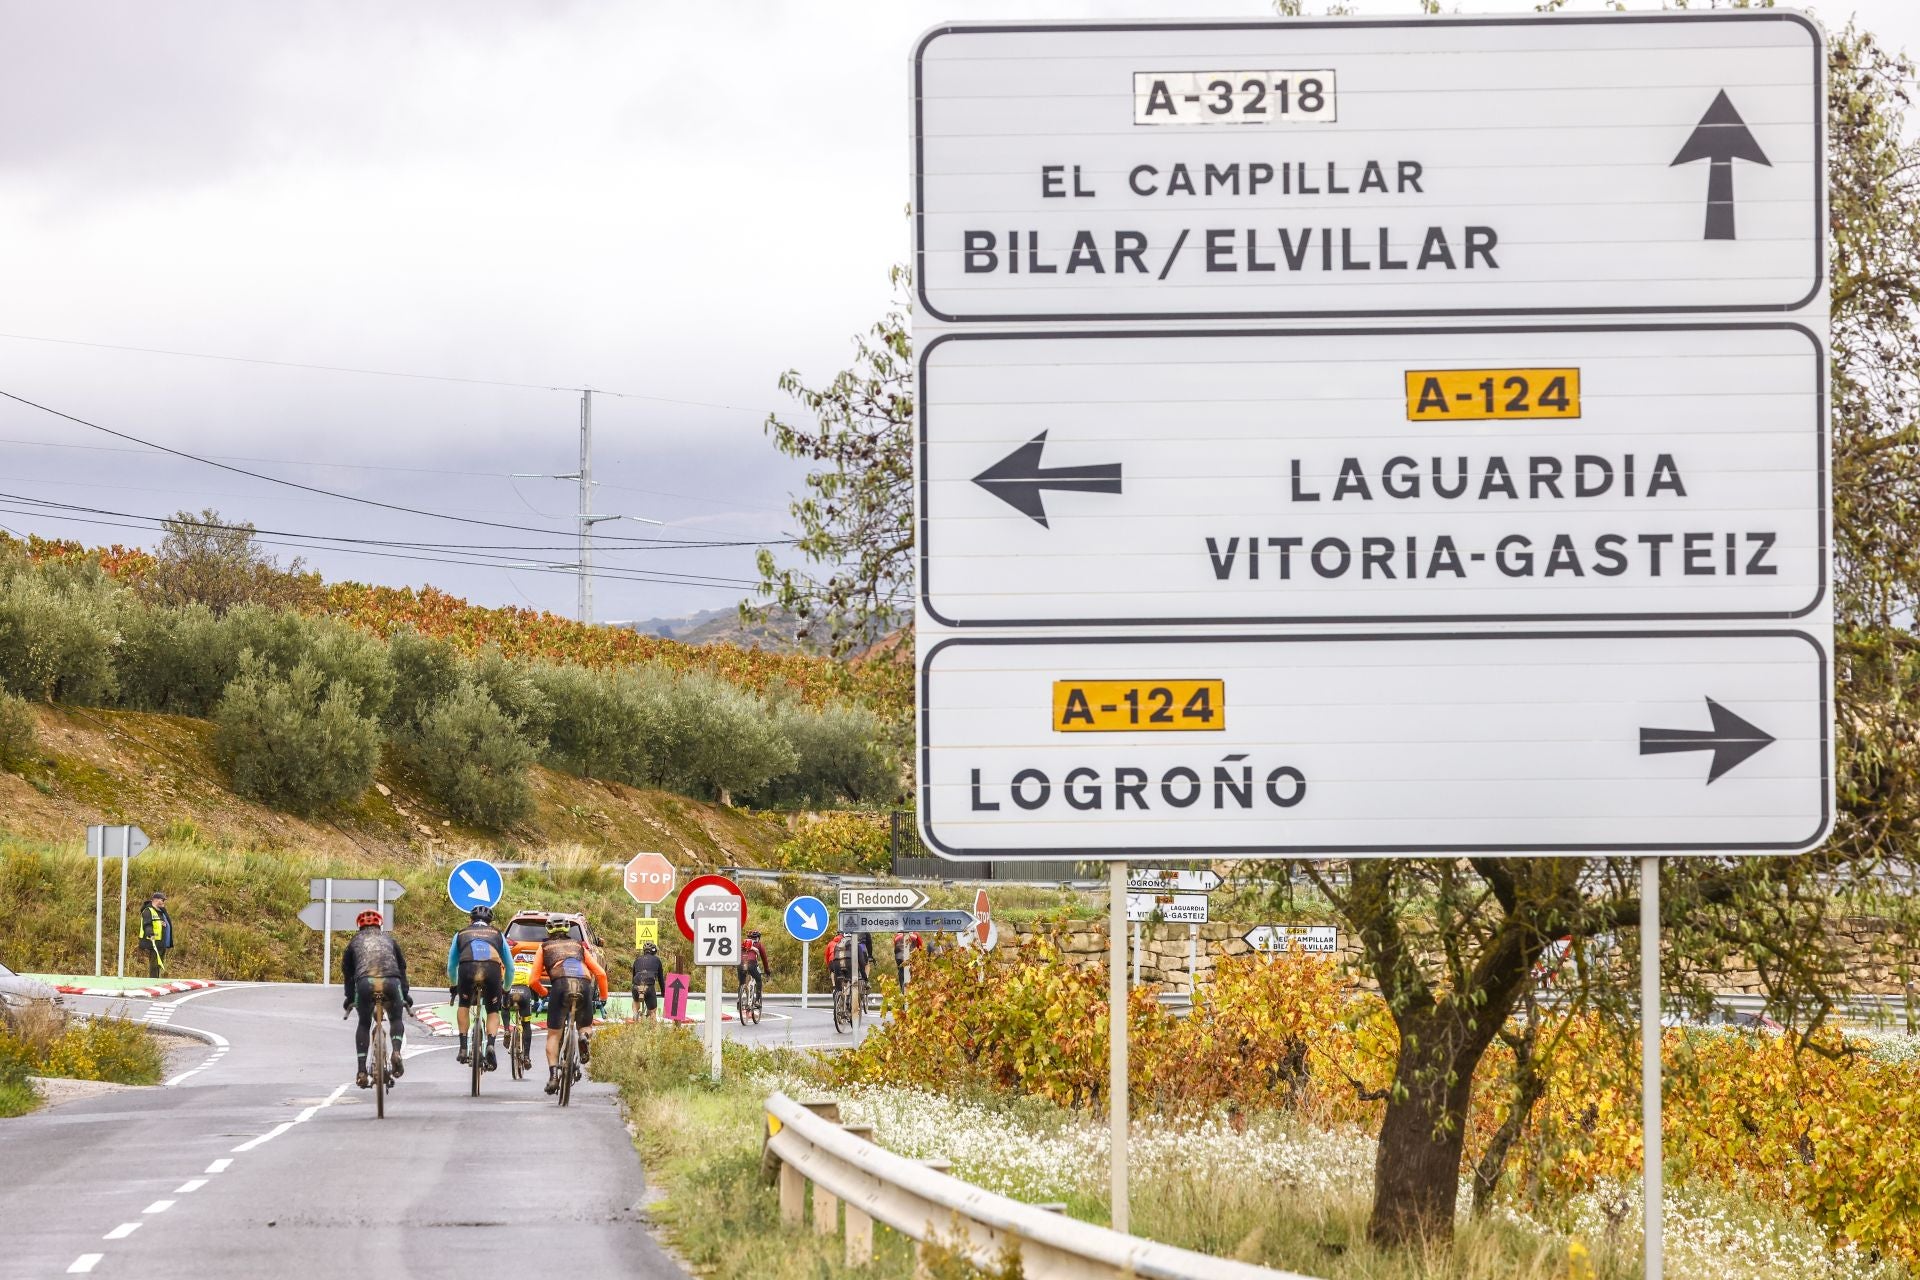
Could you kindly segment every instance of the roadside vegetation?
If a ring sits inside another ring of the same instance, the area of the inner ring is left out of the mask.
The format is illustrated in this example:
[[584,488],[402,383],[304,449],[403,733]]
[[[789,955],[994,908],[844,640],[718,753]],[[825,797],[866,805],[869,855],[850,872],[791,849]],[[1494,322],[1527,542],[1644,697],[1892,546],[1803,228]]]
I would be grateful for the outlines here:
[[[1134,1226],[1156,1238],[1323,1276],[1416,1274],[1448,1257],[1435,1275],[1566,1274],[1576,1239],[1596,1274],[1629,1274],[1636,1266],[1638,1210],[1631,1202],[1640,1162],[1638,1065],[1635,1039],[1595,1012],[1552,1013],[1531,1064],[1541,1087],[1523,1122],[1509,1126],[1499,1090],[1476,1094],[1468,1115],[1459,1235],[1450,1254],[1439,1240],[1407,1253],[1369,1243],[1365,1229],[1373,1179],[1372,1139],[1392,1091],[1398,1038],[1387,1002],[1353,984],[1333,960],[1298,955],[1223,959],[1192,1016],[1176,1019],[1138,988],[1130,1010],[1131,1104],[1145,1127]],[[1810,1037],[1675,1027],[1664,1036],[1666,1155],[1678,1207],[1676,1238],[1700,1246],[1692,1266],[1701,1276],[1817,1274],[1899,1277],[1920,1263],[1920,1152],[1887,1134],[1920,1132],[1920,1071],[1911,1037],[1814,1032]],[[961,1156],[949,1134],[967,1128],[924,1116],[958,1096],[997,1116],[1045,1116],[1028,1127],[1053,1135],[1049,1149],[1012,1163],[996,1138],[969,1149],[990,1185],[1030,1199],[1064,1199],[1085,1217],[1099,1216],[1108,1033],[1105,973],[1062,966],[1042,948],[983,987],[968,952],[933,957],[916,970],[911,1002],[889,999],[890,1020],[829,1066],[839,1083],[895,1109],[903,1154]],[[1304,1235],[1283,1201],[1303,1191],[1313,1206]],[[1502,1044],[1490,1065],[1510,1072],[1513,1050]]]
[[537,762],[574,775],[764,810],[891,804],[900,789],[898,706],[825,659],[700,652],[660,640],[586,644],[606,630],[546,619],[537,628],[549,643],[530,643],[528,617],[507,628],[447,597],[434,597],[435,610],[370,612],[360,591],[335,594],[297,568],[282,568],[254,548],[251,526],[224,524],[211,512],[177,514],[157,555],[0,538],[0,764],[17,772],[34,757],[32,722],[18,700],[163,713],[213,722],[213,756],[238,794],[301,815],[339,813],[368,791],[388,758],[456,821],[480,830],[509,831],[534,810],[529,768]]
[[75,1019],[47,1005],[0,1009],[0,1117],[18,1116],[34,1109],[40,1101],[27,1077],[42,1076],[137,1085],[158,1084],[163,1071],[163,1057],[157,1042],[143,1026],[121,1018]]

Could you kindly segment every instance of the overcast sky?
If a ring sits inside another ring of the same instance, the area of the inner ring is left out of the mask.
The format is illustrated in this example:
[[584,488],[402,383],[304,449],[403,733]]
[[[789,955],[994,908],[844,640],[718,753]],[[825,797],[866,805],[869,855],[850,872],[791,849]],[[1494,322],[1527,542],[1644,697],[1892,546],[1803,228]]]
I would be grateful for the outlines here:
[[[0,133],[0,391],[121,432],[320,489],[525,529],[456,523],[308,493],[146,449],[11,400],[0,400],[0,527],[100,542],[152,543],[152,530],[101,523],[205,507],[287,533],[532,549],[495,554],[567,564],[575,496],[571,483],[509,476],[574,470],[579,404],[575,386],[605,388],[594,407],[599,511],[665,520],[599,526],[622,537],[742,543],[602,552],[595,611],[602,620],[670,616],[734,604],[752,573],[752,543],[783,537],[799,468],[774,453],[761,430],[783,368],[826,380],[889,301],[887,270],[907,255],[907,52],[920,31],[946,18],[1270,15],[1267,0],[1047,3],[483,3],[34,3],[0,3],[6,34]],[[440,585],[482,602],[574,610],[571,573],[378,557],[334,549],[305,552],[331,578]],[[1920,49],[1920,2],[1863,0],[1815,10],[1835,28],[1852,12],[1890,44]],[[98,509],[88,523],[21,502],[21,497]],[[1358,0],[1363,14],[1416,12],[1414,0]],[[336,366],[436,377],[383,377],[244,361]],[[1526,11],[1531,3],[1479,0],[1462,11]],[[197,359],[78,344],[161,349],[239,358]]]

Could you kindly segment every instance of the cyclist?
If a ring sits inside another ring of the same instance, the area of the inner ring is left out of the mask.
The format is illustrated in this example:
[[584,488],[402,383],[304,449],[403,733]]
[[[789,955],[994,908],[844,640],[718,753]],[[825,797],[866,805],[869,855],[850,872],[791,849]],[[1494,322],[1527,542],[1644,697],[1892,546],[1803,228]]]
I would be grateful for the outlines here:
[[495,1042],[500,1030],[505,992],[513,986],[513,953],[503,934],[493,925],[493,909],[487,905],[472,908],[469,924],[452,937],[445,965],[455,1000],[460,1038],[457,1058],[460,1065],[469,1065],[468,1036],[472,1005],[482,1004],[487,1021],[485,1070],[496,1070]]
[[856,963],[861,980],[870,983],[870,972],[872,957],[870,945],[866,934],[853,935],[841,933],[836,935],[827,945],[826,958],[834,992],[838,992],[840,986],[852,980]]
[[894,934],[892,940],[893,956],[896,966],[899,985],[903,992],[908,984],[914,952],[924,950],[924,939],[916,932],[899,932]]
[[770,975],[770,964],[758,930],[747,930],[741,945],[739,961],[736,967],[737,992],[742,995],[746,992],[749,977],[756,986],[762,985],[764,975]]
[[355,917],[359,930],[346,946],[342,964],[344,993],[343,1008],[359,1010],[355,1037],[357,1058],[356,1085],[362,1089],[370,1088],[372,1082],[366,1068],[375,1005],[374,978],[386,979],[379,1001],[385,1006],[391,1041],[391,1073],[396,1080],[403,1075],[402,1053],[404,1033],[402,1006],[412,1008],[404,957],[394,937],[382,930],[382,915],[376,910],[366,910]]
[[570,996],[574,997],[574,1021],[581,1030],[581,1061],[586,1063],[589,1053],[589,1036],[596,1005],[605,1000],[608,989],[607,974],[583,943],[572,938],[569,922],[557,917],[548,921],[548,937],[536,959],[528,983],[533,992],[547,998],[547,1020],[546,1055],[550,1073],[545,1092],[553,1095],[559,1089],[559,1049]]
[[647,941],[632,963],[632,994],[636,1015],[643,1006],[648,1018],[655,1017],[660,996],[665,986],[664,968],[655,943]]

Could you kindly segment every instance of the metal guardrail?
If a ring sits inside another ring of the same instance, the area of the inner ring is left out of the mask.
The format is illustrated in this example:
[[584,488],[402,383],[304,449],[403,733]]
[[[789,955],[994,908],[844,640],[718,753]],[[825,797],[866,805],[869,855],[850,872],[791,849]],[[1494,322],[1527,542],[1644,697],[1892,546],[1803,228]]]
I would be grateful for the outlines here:
[[923,1274],[926,1245],[933,1244],[966,1255],[977,1267],[996,1268],[1010,1247],[1019,1251],[1024,1276],[1039,1280],[1305,1280],[1294,1274],[1215,1257],[1130,1236],[978,1188],[946,1174],[946,1161],[915,1161],[884,1150],[870,1141],[871,1126],[846,1127],[838,1123],[837,1103],[800,1103],[777,1091],[767,1099],[766,1172],[777,1172],[782,1219],[796,1225],[805,1217],[808,1185],[813,1188],[812,1223],[817,1234],[830,1235],[840,1228],[840,1205],[845,1204],[845,1261],[851,1267],[872,1261],[872,1225],[877,1221],[916,1241],[916,1274]]

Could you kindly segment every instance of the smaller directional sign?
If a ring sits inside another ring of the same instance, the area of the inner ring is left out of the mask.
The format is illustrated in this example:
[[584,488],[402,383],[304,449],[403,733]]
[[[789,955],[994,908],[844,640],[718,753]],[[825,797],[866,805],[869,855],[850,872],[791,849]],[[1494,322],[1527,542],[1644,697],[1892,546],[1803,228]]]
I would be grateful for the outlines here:
[[1338,949],[1338,935],[1336,926],[1263,925],[1252,928],[1243,938],[1255,951],[1270,952],[1286,952],[1291,950],[1319,954],[1334,954]]
[[925,905],[928,901],[926,893],[910,888],[842,888],[839,892],[839,904],[842,910],[911,910]]
[[[331,912],[324,901],[310,902],[297,913],[297,919],[312,930],[350,933],[358,930],[357,917],[372,906],[371,901],[342,901],[336,899],[331,905]],[[389,900],[382,913],[382,929],[391,933],[395,923],[395,904]]]
[[135,856],[150,846],[150,839],[140,827],[131,825],[94,825],[88,827],[88,855],[95,858],[119,856],[125,858]]
[[1213,870],[1186,870],[1142,868],[1129,870],[1128,889],[1131,894],[1152,891],[1171,893],[1209,893],[1219,888],[1222,883],[1221,877]]
[[960,910],[912,911],[861,910],[843,910],[840,925],[842,933],[945,932],[958,932],[974,927],[974,914]]
[[483,859],[467,859],[456,865],[449,875],[447,885],[448,896],[453,905],[464,910],[482,906],[491,907],[498,903],[503,893],[503,875],[493,864]]
[[330,895],[334,901],[369,902],[383,901],[392,902],[405,894],[405,887],[397,881],[362,878],[312,878],[310,882],[310,898],[323,902]]
[[826,933],[829,923],[829,912],[824,902],[819,898],[809,895],[802,895],[790,901],[784,910],[784,923],[791,936],[802,942],[814,941]]
[[1208,923],[1208,898],[1204,893],[1130,892],[1127,896],[1127,920],[1132,921],[1145,921],[1157,917],[1165,923],[1186,924]]

